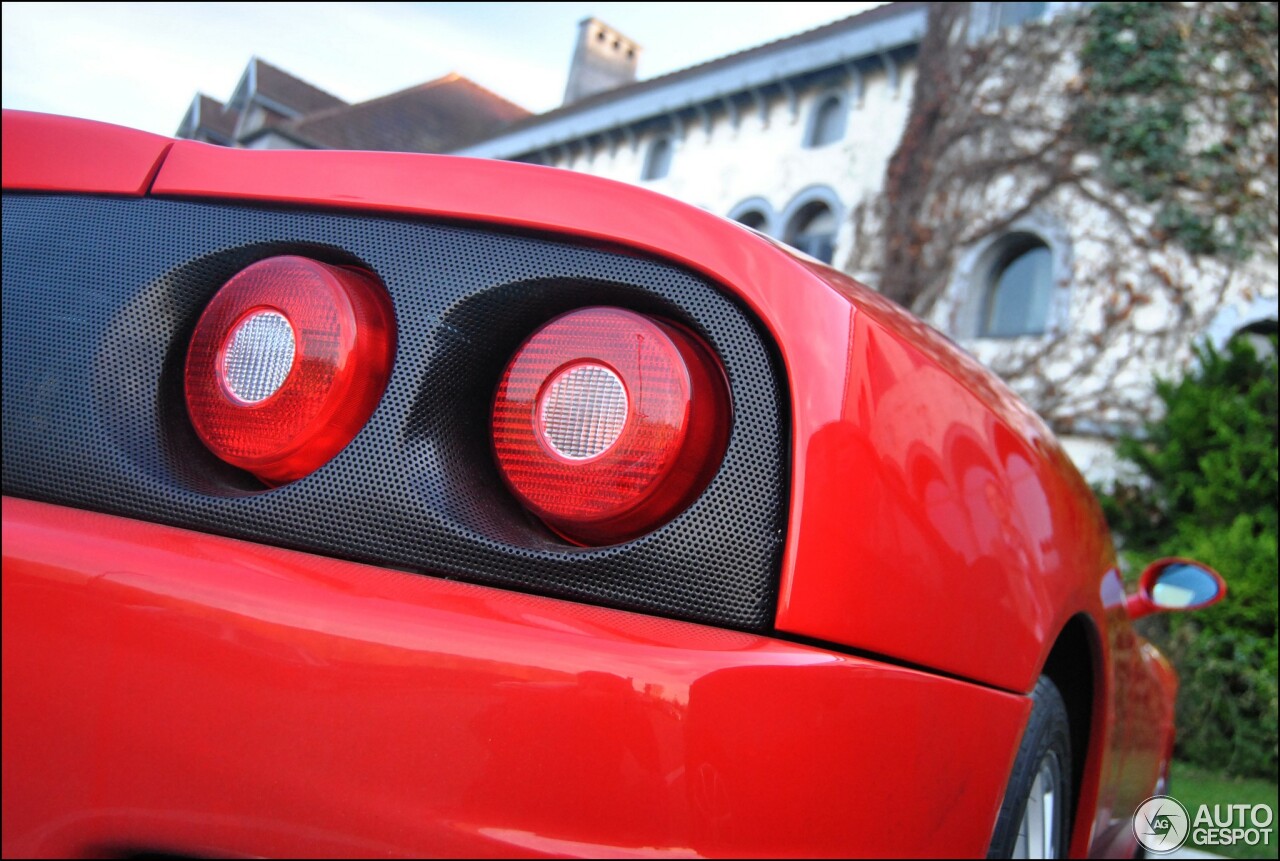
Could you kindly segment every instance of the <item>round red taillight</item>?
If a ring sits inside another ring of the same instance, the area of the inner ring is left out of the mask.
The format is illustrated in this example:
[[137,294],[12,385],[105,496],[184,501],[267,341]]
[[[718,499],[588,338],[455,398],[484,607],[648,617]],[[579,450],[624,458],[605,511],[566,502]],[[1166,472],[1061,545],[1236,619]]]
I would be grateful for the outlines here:
[[391,369],[395,337],[390,299],[374,276],[364,270],[334,266],[295,256],[281,256],[254,263],[233,277],[212,299],[195,327],[185,365],[185,398],[196,433],[217,456],[273,485],[295,480],[316,470],[344,448],[369,419],[385,388]]
[[644,534],[677,514],[701,491],[718,468],[728,440],[730,408],[724,374],[713,354],[696,336],[677,325],[618,308],[594,307],[571,312],[546,323],[517,350],[499,383],[493,413],[494,447],[500,470],[514,493],[551,528],[572,541],[596,545],[614,543]]

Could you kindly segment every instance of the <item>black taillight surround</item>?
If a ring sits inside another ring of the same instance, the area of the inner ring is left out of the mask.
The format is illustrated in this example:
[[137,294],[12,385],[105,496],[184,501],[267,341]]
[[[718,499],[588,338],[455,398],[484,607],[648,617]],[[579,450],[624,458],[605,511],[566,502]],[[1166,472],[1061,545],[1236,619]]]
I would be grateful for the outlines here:
[[[780,366],[761,326],[727,293],[684,269],[638,256],[558,240],[407,220],[210,203],[13,194],[4,201],[4,492],[383,565],[739,628],[761,630],[771,626],[786,513],[787,410]],[[570,546],[529,516],[500,481],[486,431],[494,386],[512,352],[538,325],[568,310],[603,303],[678,322],[702,338],[723,362],[733,399],[733,423],[722,466],[702,495],[670,522],[627,543],[592,550]],[[197,439],[183,408],[181,377],[185,346],[204,303],[231,275],[258,259],[295,253],[333,264],[362,266],[379,275],[392,298],[399,329],[393,376],[369,424],[334,460],[304,479],[271,490],[210,454]]]

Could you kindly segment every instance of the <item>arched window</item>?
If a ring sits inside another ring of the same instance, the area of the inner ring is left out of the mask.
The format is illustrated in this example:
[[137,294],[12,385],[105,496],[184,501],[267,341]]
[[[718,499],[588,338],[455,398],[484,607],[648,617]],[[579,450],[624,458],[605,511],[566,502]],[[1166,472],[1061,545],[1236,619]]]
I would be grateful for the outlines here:
[[1054,281],[1052,252],[1043,240],[1031,233],[1016,233],[1005,237],[997,247],[997,255],[987,277],[977,335],[984,337],[1008,337],[1042,334],[1047,326]]
[[1232,341],[1240,340],[1249,344],[1257,356],[1262,359],[1276,356],[1276,341],[1278,329],[1276,320],[1263,320],[1248,325],[1236,332],[1232,337]]
[[834,256],[834,246],[837,227],[837,219],[830,206],[821,201],[811,201],[800,208],[789,220],[784,238],[787,243],[799,250],[823,262],[831,263]]
[[642,179],[647,181],[661,179],[669,174],[672,158],[672,145],[669,138],[661,137],[652,142],[647,152],[642,171]]
[[777,217],[771,204],[764,197],[756,196],[741,201],[727,212],[727,217],[770,236],[775,235],[777,221]]
[[811,148],[821,147],[839,141],[844,137],[846,117],[845,102],[839,95],[833,94],[818,100],[812,113],[805,145]]

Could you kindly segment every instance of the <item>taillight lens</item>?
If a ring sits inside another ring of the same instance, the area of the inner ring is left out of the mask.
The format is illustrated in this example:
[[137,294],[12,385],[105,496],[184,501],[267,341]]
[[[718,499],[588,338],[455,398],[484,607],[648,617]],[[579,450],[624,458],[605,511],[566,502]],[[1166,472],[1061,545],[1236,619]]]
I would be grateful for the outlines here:
[[216,455],[274,485],[297,479],[314,471],[343,449],[366,423],[380,399],[390,374],[395,340],[391,302],[375,277],[364,270],[334,266],[295,256],[281,256],[254,263],[233,277],[211,300],[193,332],[185,369],[186,402],[196,433]]
[[728,440],[730,404],[723,372],[713,353],[694,335],[677,325],[618,308],[593,307],[572,312],[550,321],[525,342],[511,359],[498,386],[493,415],[494,447],[499,468],[514,493],[549,526],[571,541],[595,545],[615,543],[642,535],[679,513],[702,490],[718,468]]

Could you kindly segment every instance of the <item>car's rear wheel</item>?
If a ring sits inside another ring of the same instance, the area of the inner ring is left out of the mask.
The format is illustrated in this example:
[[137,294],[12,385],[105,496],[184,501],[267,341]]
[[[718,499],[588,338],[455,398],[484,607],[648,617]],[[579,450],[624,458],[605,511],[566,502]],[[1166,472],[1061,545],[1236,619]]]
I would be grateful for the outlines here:
[[1046,677],[1041,677],[1032,694],[1032,712],[1017,755],[988,854],[988,858],[1065,858],[1070,838],[1071,776],[1070,737],[1066,706],[1056,686]]

